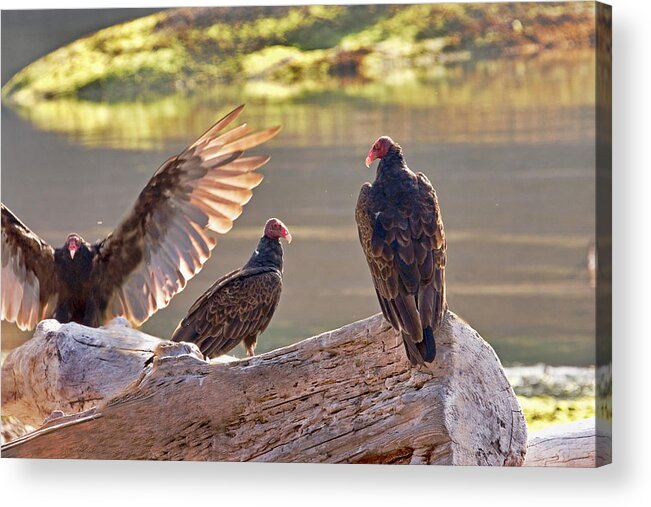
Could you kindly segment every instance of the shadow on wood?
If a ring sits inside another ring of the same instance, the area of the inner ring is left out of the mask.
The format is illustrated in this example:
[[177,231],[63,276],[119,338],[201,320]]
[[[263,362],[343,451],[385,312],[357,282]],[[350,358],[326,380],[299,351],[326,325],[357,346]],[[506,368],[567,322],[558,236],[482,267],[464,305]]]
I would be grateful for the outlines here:
[[32,340],[8,356],[2,369],[2,412],[39,425],[55,410],[76,414],[52,418],[38,430],[3,446],[2,457],[357,463],[489,465],[522,465],[528,436],[523,415],[494,350],[467,324],[449,311],[437,338],[438,356],[429,369],[411,369],[401,342],[380,314],[286,347],[249,359],[224,363],[206,362],[194,345],[163,342],[126,327],[99,329],[47,321],[40,324]]

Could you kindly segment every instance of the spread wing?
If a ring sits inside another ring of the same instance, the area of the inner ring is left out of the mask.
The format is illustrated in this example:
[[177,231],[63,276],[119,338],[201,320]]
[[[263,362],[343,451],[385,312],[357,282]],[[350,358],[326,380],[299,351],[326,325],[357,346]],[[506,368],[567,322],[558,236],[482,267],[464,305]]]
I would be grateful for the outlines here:
[[1,240],[1,318],[9,322],[15,322],[21,330],[32,329],[41,320],[51,315],[56,305],[57,293],[57,282],[54,264],[54,249],[23,224],[4,204],[0,204],[2,229]]
[[389,203],[373,195],[372,186],[368,183],[362,187],[356,209],[356,218],[360,240],[366,257],[383,314],[396,330],[402,331],[408,349],[422,342],[424,330],[430,325],[433,331],[440,325],[447,308],[445,290],[446,240],[436,193],[425,174],[417,173],[417,190],[407,202]]
[[247,338],[254,340],[268,325],[279,302],[282,286],[282,276],[278,270],[268,267],[261,267],[233,271],[219,280],[194,304],[173,335],[172,341],[187,341],[196,343],[204,355],[214,357],[227,353],[241,341]]
[[107,239],[98,245],[96,263],[98,290],[107,291],[105,321],[117,316],[123,316],[138,326],[159,309],[167,306],[173,296],[184,288],[188,280],[198,273],[216,245],[216,240],[211,233],[226,234],[251,197],[253,188],[261,182],[264,176],[253,171],[268,162],[269,157],[257,156],[243,157],[243,152],[267,141],[276,135],[280,126],[253,133],[246,123],[221,134],[221,131],[243,111],[241,105],[222,119],[179,155],[171,158],[160,167],[142,191],[130,213]]

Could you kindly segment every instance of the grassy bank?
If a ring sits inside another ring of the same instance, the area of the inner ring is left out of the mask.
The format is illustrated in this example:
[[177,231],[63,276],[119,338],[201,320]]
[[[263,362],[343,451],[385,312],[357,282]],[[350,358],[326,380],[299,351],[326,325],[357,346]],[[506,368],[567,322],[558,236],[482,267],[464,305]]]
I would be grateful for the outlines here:
[[542,396],[528,397],[518,396],[519,401],[525,415],[527,422],[528,431],[536,431],[551,426],[570,422],[595,416],[595,401],[594,397],[588,396],[567,399],[557,398],[550,396]]
[[[553,367],[542,364],[527,366],[506,367],[506,374],[515,392],[526,418],[529,431],[536,431],[551,426],[570,422],[595,416],[595,377],[596,371],[594,367]],[[600,412],[599,417],[605,417]]]
[[21,105],[64,97],[118,101],[165,95],[213,90],[220,83],[255,82],[261,96],[285,98],[345,80],[365,82],[400,82],[434,78],[442,66],[474,59],[590,47],[594,38],[593,4],[580,2],[551,4],[469,4],[197,8],[169,10],[105,29],[74,42],[38,60],[15,75],[2,90],[5,100]]

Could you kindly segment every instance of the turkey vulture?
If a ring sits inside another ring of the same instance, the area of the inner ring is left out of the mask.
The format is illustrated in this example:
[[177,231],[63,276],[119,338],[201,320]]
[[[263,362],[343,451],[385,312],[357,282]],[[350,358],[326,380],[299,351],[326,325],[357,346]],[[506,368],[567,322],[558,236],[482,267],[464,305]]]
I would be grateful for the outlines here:
[[252,256],[244,266],[225,275],[214,283],[192,306],[173,334],[171,341],[195,342],[206,357],[215,357],[227,353],[243,340],[248,355],[253,357],[258,335],[264,331],[270,322],[279,301],[282,287],[283,253],[280,238],[286,239],[290,243],[292,238],[286,226],[279,219],[271,218],[266,223],[263,234]]
[[222,132],[242,112],[243,104],[225,116],[187,148],[161,165],[141,192],[129,214],[107,238],[90,245],[77,234],[70,234],[61,248],[53,248],[26,227],[9,209],[2,205],[2,259],[1,318],[17,324],[20,329],[31,329],[41,320],[52,316],[61,322],[75,322],[96,327],[117,316],[125,316],[133,325],[140,325],[159,309],[167,306],[173,296],[184,288],[188,280],[198,273],[216,245],[213,233],[227,233],[252,195],[252,190],[264,177],[254,171],[270,159],[265,156],[242,157],[244,150],[260,145],[276,135],[280,126],[254,132],[244,124]]
[[405,163],[402,148],[389,137],[383,136],[374,143],[365,161],[368,168],[374,159],[380,159],[374,183],[362,185],[355,212],[360,241],[368,263],[378,299],[384,316],[396,331],[401,333],[408,358],[413,366],[432,362],[436,356],[435,334],[447,310],[445,282],[446,244],[442,219],[436,193],[427,177],[422,173],[413,173]]

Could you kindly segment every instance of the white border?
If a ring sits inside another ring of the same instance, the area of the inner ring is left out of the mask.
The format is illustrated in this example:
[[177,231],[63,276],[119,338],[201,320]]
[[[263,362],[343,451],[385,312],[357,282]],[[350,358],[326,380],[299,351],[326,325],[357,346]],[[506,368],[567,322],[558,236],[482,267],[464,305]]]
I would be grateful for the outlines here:
[[[115,507],[142,501],[150,505],[217,505],[233,502],[244,505],[256,503],[263,507],[278,505],[360,505],[438,505],[525,506],[642,505],[651,498],[650,440],[649,380],[645,373],[649,370],[651,334],[648,323],[651,261],[649,193],[651,169],[649,131],[651,83],[649,71],[651,44],[651,2],[639,0],[612,0],[614,25],[614,108],[614,188],[613,192],[614,266],[614,464],[598,470],[452,468],[448,467],[413,467],[203,463],[105,462],[24,460],[0,460],[0,493],[3,506],[88,504]],[[28,0],[19,3],[0,0],[1,9],[117,7],[145,7],[189,5],[236,5],[334,3],[283,1],[157,1],[139,0],[135,6],[125,1],[62,1],[58,3]]]

